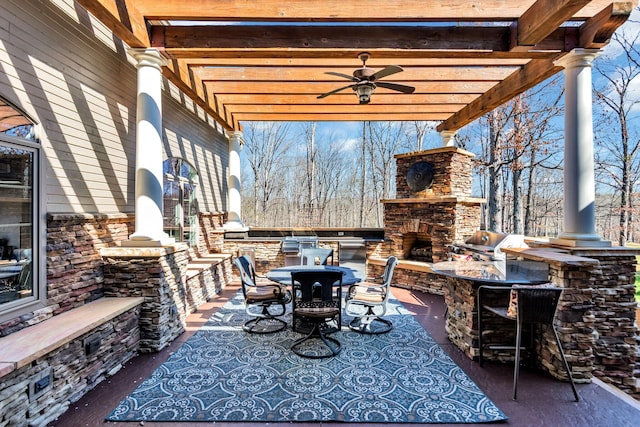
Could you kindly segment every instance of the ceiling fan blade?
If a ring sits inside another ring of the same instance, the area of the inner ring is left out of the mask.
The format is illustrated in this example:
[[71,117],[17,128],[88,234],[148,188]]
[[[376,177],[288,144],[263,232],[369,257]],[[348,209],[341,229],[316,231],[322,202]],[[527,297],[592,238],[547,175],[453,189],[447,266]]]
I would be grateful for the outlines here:
[[317,96],[317,99],[321,99],[341,91],[345,89],[353,87],[355,85],[351,84],[353,85],[350,85],[338,88],[326,93]]
[[349,80],[355,81],[356,82],[360,80],[352,76],[337,72],[325,72],[325,74],[327,74],[345,78]]
[[389,65],[383,69],[378,71],[375,73],[370,77],[370,81],[375,81],[378,79],[403,71],[403,68],[399,66],[395,65]]
[[415,87],[404,85],[393,83],[386,82],[382,82],[378,81],[377,83],[376,81],[376,86],[381,87],[408,94],[412,93],[415,91]]

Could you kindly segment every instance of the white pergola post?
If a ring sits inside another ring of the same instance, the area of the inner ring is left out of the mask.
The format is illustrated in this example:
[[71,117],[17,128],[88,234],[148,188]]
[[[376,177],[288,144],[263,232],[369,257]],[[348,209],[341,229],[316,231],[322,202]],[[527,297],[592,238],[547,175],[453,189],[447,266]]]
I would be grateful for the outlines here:
[[444,130],[439,132],[439,134],[442,140],[443,146],[448,147],[454,147],[455,145],[455,139],[456,131],[450,130]]
[[225,230],[242,231],[246,231],[247,227],[242,223],[241,208],[241,175],[240,152],[244,143],[242,136],[242,132],[237,131],[227,133],[229,140],[229,164],[228,187],[228,214],[227,221],[224,225]]
[[595,230],[595,184],[592,109],[592,62],[602,51],[598,49],[576,49],[555,63],[564,67],[565,81],[565,138],[564,161],[564,231],[553,242],[569,246],[611,246],[610,242],[602,240]]
[[128,242],[122,242],[127,246],[157,246],[173,243],[163,230],[163,192],[162,107],[161,103],[162,89],[162,66],[167,62],[158,49],[130,49],[129,53],[137,60],[137,102],[135,188],[135,231]]

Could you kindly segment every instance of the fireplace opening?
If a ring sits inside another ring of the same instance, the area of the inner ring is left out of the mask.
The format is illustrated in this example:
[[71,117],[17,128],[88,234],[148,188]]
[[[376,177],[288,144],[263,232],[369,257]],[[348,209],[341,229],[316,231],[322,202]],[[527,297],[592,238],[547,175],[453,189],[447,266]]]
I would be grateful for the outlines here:
[[433,261],[433,251],[431,239],[426,235],[419,233],[408,233],[403,236],[403,258],[408,260],[432,263]]

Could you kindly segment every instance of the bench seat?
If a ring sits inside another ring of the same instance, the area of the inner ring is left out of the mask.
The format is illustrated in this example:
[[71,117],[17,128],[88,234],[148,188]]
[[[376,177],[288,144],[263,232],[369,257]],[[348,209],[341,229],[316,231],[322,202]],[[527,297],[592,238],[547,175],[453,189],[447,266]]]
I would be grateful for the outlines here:
[[15,370],[27,365],[60,347],[89,332],[110,320],[142,303],[145,298],[137,297],[109,298],[105,297],[53,317],[37,324],[18,331],[0,339],[0,377],[7,375]]

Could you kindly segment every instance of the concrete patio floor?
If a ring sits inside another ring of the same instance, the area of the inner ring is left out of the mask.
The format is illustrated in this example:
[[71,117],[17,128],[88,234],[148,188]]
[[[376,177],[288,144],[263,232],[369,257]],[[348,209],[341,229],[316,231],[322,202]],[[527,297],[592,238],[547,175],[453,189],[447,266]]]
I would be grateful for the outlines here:
[[[577,384],[580,402],[575,402],[569,384],[557,380],[541,372],[521,369],[518,391],[518,401],[511,400],[513,365],[487,362],[482,369],[478,363],[470,360],[449,341],[444,330],[444,319],[445,305],[442,297],[393,287],[392,293],[415,315],[417,319],[450,356],[510,419],[505,423],[494,423],[499,425],[529,426],[631,427],[640,425],[640,403],[597,380],[590,384]],[[160,365],[240,288],[234,283],[213,300],[201,307],[199,311],[189,317],[187,331],[168,347],[158,353],[141,355],[131,361],[115,375],[102,383],[69,408],[51,427],[112,426],[130,427],[136,425],[172,427],[202,426],[215,423],[124,422],[104,422],[105,416]],[[268,425],[272,426],[289,425],[291,423],[267,423],[217,422],[214,425],[238,427]],[[315,427],[337,423],[319,423],[294,423],[302,427],[310,425]],[[356,427],[366,424],[347,423]],[[417,424],[403,424],[408,426]]]

